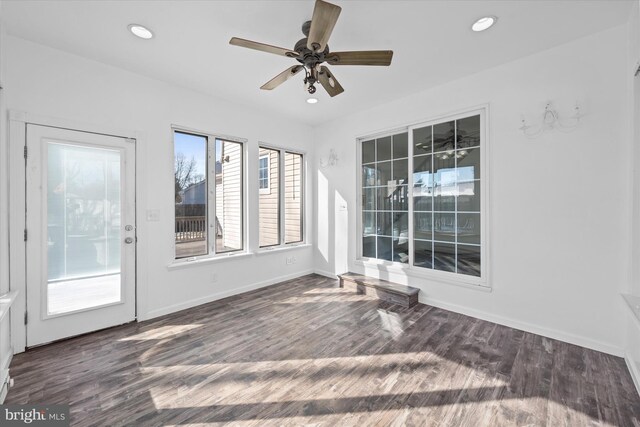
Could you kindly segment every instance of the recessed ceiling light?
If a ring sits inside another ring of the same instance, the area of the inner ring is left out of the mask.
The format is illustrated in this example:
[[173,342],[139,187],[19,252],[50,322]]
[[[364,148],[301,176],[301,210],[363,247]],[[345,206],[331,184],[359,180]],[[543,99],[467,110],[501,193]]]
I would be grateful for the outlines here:
[[137,24],[129,24],[128,29],[136,36],[143,39],[149,39],[153,38],[154,35],[152,31],[145,27],[141,25]]
[[309,98],[305,101],[310,104],[314,104],[318,102],[318,99],[316,98]]
[[488,29],[496,23],[498,18],[495,16],[486,16],[477,20],[472,26],[472,30],[476,32],[484,31]]

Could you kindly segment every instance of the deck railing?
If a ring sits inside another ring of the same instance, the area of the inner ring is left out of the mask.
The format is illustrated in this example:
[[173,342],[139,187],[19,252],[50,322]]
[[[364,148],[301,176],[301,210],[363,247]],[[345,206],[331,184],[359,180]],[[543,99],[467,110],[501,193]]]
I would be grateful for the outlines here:
[[206,238],[206,216],[194,216],[190,217],[175,217],[175,235],[176,243],[180,243],[205,240]]

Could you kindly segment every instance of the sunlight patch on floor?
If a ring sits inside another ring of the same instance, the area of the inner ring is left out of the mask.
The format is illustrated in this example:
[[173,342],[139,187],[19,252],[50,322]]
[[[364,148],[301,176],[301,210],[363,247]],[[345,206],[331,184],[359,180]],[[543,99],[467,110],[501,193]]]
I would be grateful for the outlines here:
[[187,324],[183,325],[170,325],[158,327],[149,330],[138,334],[119,339],[118,341],[134,341],[157,340],[169,338],[177,334],[179,334],[204,326],[201,324]]
[[369,355],[319,358],[272,360],[268,361],[235,362],[219,363],[215,363],[199,365],[193,365],[147,366],[140,367],[141,372],[146,373],[164,373],[175,372],[177,373],[186,372],[197,366],[205,367],[212,372],[224,368],[232,368],[240,372],[268,372],[275,369],[289,369],[309,364],[319,369],[337,365],[340,366],[384,366],[392,363],[397,364],[409,363],[419,361],[423,362],[436,363],[447,360],[430,352],[407,352],[405,353],[388,353]]
[[315,288],[304,292],[303,291],[303,295],[307,295],[320,294],[322,295],[327,294],[331,294],[342,295],[349,292],[350,291],[347,291],[343,288]]
[[406,424],[399,421],[407,417],[404,415],[410,413],[410,408],[405,409],[391,410],[372,410],[364,413],[346,414],[342,413],[321,415],[297,415],[289,417],[276,417],[264,419],[235,420],[229,423],[205,422],[198,422],[183,424],[163,424],[163,427],[210,427],[214,425],[224,424],[226,426],[242,427],[245,426],[296,426],[315,427],[324,426],[328,427],[339,426],[359,426],[374,425],[405,426]]
[[[140,367],[141,374],[162,378],[163,382],[152,382],[159,385],[150,387],[149,392],[157,409],[181,409],[192,407],[274,404],[304,402],[309,401],[309,395],[320,404],[327,404],[333,400],[348,399],[361,399],[373,396],[383,399],[391,399],[405,391],[405,386],[411,382],[411,393],[461,393],[465,384],[453,384],[439,377],[438,366],[450,362],[430,352],[386,354],[340,358],[332,358],[192,365],[179,365],[156,367]],[[480,394],[488,382],[494,390],[509,384],[501,378],[486,378],[486,373],[464,365],[457,365],[456,378],[469,378],[474,388],[470,388],[468,392]],[[306,390],[311,391],[302,396],[291,395],[291,390]],[[357,387],[357,383],[368,384],[366,388]],[[342,379],[344,383],[336,384],[336,378]]]
[[374,297],[362,294],[345,294],[347,293],[333,296],[322,295],[314,296],[305,296],[291,297],[281,301],[278,301],[277,304],[295,304],[316,303],[335,302],[342,303],[349,302],[370,301],[375,299]]
[[392,339],[397,340],[403,335],[404,329],[403,323],[401,318],[398,314],[388,310],[378,309],[377,312],[380,319],[382,329],[388,333],[389,333]]
[[547,421],[548,425],[554,425],[558,420],[563,419],[570,425],[578,425],[583,426],[592,425],[596,425],[600,427],[618,427],[618,425],[603,421],[598,418],[589,416],[589,415],[575,409],[571,407],[555,401],[551,399],[545,399],[545,401],[548,405],[547,414]]

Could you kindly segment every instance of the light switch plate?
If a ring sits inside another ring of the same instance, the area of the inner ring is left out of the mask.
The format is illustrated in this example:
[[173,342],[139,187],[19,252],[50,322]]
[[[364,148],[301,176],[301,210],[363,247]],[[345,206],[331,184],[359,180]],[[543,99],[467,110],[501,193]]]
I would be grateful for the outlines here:
[[156,222],[160,220],[160,213],[158,209],[148,209],[146,213],[147,221],[152,222]]

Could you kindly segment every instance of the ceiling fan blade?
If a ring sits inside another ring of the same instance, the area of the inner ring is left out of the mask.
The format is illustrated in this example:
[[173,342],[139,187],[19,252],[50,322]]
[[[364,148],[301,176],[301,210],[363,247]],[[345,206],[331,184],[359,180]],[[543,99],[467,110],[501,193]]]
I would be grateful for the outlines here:
[[333,74],[326,66],[320,66],[319,81],[321,84],[331,97],[333,97],[345,91]]
[[256,50],[270,53],[290,57],[297,57],[298,53],[289,49],[282,48],[262,43],[252,41],[235,37],[234,37],[228,42],[232,45],[248,48]]
[[279,74],[275,77],[263,85],[260,89],[267,90],[271,90],[275,88],[286,81],[290,78],[295,75],[303,69],[303,66],[299,65],[296,65],[291,67]]
[[332,52],[326,57],[326,62],[332,65],[356,65],[379,66],[390,66],[393,55],[393,51],[389,50],[381,50],[379,51],[358,51],[336,52]]
[[341,11],[341,7],[321,0],[316,0],[316,1],[309,31],[307,46],[310,50],[322,52],[324,50],[339,16]]

